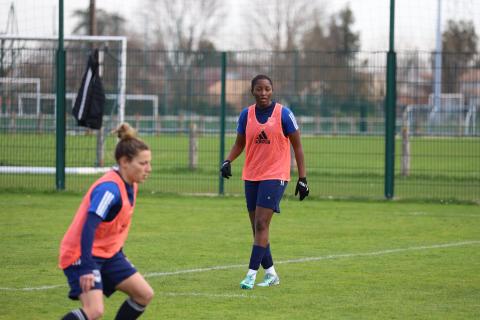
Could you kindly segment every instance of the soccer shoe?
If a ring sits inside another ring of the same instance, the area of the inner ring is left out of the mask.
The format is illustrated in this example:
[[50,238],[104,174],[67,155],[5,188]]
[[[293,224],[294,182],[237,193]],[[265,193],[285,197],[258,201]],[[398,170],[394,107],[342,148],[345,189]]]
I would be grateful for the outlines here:
[[243,289],[253,289],[255,281],[255,277],[247,275],[241,282],[240,284],[240,288]]
[[278,285],[280,284],[280,280],[278,276],[279,275],[275,275],[268,273],[266,273],[262,282],[258,284],[257,285],[261,287],[266,287],[271,286]]

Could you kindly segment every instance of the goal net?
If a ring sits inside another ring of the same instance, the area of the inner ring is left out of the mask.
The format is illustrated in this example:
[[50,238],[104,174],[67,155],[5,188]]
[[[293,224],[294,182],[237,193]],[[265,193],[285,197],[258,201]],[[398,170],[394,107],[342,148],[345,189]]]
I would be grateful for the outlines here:
[[478,134],[477,129],[477,105],[474,101],[466,102],[463,95],[458,93],[451,93],[449,94],[441,94],[437,99],[432,93],[429,97],[428,104],[422,105],[408,105],[405,109],[403,115],[403,124],[408,130],[409,134],[414,135],[451,136],[475,136]]

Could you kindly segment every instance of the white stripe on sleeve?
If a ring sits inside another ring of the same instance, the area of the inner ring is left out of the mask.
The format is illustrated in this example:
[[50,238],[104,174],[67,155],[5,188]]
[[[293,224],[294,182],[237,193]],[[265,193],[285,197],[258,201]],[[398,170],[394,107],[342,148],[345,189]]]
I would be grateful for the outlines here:
[[106,191],[104,195],[97,208],[96,213],[99,216],[103,219],[105,219],[107,211],[107,210],[109,207],[114,198],[114,196],[110,191]]
[[289,114],[289,115],[296,130],[300,129],[299,128],[297,123],[295,117],[291,111]]

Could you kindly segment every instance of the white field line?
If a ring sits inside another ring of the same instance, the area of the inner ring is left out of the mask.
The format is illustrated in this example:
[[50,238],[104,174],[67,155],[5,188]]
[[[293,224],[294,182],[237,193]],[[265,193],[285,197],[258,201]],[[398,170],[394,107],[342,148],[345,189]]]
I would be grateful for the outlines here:
[[455,212],[450,213],[446,212],[439,215],[435,213],[423,212],[396,212],[392,213],[388,213],[391,214],[405,215],[422,216],[432,216],[444,218],[446,217],[448,218],[465,217],[480,218],[479,214],[459,213],[453,213]]
[[[275,261],[275,264],[280,264],[299,263],[315,261],[339,259],[362,257],[378,256],[397,253],[413,251],[419,251],[446,248],[457,247],[480,244],[480,240],[473,240],[471,241],[467,241],[441,244],[426,246],[421,246],[383,250],[363,253],[356,253],[338,254],[315,257],[309,257],[294,259]],[[169,272],[157,272],[145,273],[143,277],[148,278],[170,276],[182,274],[206,272],[211,271],[241,268],[245,268],[246,264],[237,264],[233,265],[227,265],[202,268],[188,269]],[[43,285],[45,286],[34,287],[16,288],[0,287],[0,291],[29,291],[53,289],[61,287],[66,287],[66,285]],[[184,295],[196,295],[193,293],[187,294]]]
[[160,295],[176,297],[179,296],[202,297],[213,298],[243,298],[256,299],[258,298],[263,299],[267,299],[266,297],[244,294],[215,294],[199,293],[193,292],[187,293],[165,292],[160,292]]

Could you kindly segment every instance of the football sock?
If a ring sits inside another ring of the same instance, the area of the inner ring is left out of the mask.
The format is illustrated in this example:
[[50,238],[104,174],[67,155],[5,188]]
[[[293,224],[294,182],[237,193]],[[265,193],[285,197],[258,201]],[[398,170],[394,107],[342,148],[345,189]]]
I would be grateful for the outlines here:
[[275,269],[273,265],[269,268],[267,269],[265,269],[266,275],[267,273],[269,274],[277,276],[275,275],[277,275]]
[[70,312],[63,317],[62,320],[88,320],[88,318],[87,316],[82,309],[75,309]]
[[134,301],[130,298],[128,298],[122,305],[119,309],[115,318],[115,320],[127,320],[136,319],[144,312],[145,308],[145,306],[139,304]]
[[247,276],[253,277],[255,280],[256,276],[258,270],[255,270],[249,269],[247,273]]
[[273,258],[271,254],[270,248],[270,244],[268,244],[266,248],[266,250],[261,262],[262,267],[266,270],[273,266]]
[[265,254],[266,248],[261,246],[253,245],[251,256],[250,258],[249,269],[254,270],[258,270],[260,266],[262,260]]

